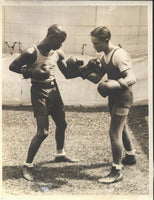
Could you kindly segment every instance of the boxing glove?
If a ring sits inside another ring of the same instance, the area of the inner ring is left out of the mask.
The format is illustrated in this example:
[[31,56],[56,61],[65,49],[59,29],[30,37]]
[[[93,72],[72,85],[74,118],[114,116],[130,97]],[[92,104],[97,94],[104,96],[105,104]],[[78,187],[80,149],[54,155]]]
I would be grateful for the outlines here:
[[97,88],[97,89],[101,96],[105,97],[104,98],[106,97],[113,92],[121,90],[121,87],[118,81],[109,79],[110,80],[100,82]]
[[38,64],[37,66],[32,69],[32,72],[31,77],[38,80],[44,80],[49,78],[50,74],[50,70],[49,66],[43,63]]
[[89,60],[88,64],[82,67],[80,67],[81,75],[82,78],[84,79],[90,74],[94,72],[97,73],[99,73],[101,69],[102,65],[100,59],[92,59],[90,60]]
[[31,78],[32,72],[32,65],[25,65],[21,67],[21,72],[24,78],[26,79]]
[[69,57],[66,61],[67,67],[68,70],[73,71],[79,70],[79,67],[83,65],[84,64],[83,60],[80,59],[75,56],[73,56]]
[[44,80],[48,78],[49,78],[50,73],[50,69],[49,68],[46,64],[42,63],[36,64],[37,63],[33,64],[26,65],[21,68],[21,73],[22,71],[23,76],[25,79],[32,78],[39,80]]

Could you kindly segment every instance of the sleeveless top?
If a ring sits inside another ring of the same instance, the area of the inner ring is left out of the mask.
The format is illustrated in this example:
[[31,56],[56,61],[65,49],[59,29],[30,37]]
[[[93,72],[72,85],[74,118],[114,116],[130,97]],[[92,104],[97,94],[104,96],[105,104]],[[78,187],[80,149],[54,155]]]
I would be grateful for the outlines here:
[[[117,47],[113,49],[112,52],[111,56],[108,63],[105,62],[105,56],[104,54],[101,58],[102,66],[103,66],[102,70],[106,72],[108,76],[108,79],[111,79],[116,80],[120,78],[122,78],[122,76],[121,72],[131,68],[131,60],[129,54],[121,48],[119,47]],[[113,62],[113,57],[116,51],[117,55],[115,55],[115,60],[117,56],[119,56],[117,61],[118,62],[119,62],[117,67]],[[119,55],[118,54],[119,52]]]
[[50,54],[47,56],[42,55],[36,45],[33,45],[33,46],[36,50],[37,54],[37,58],[35,62],[34,61],[34,65],[35,63],[37,68],[37,65],[45,64],[49,67],[50,71],[50,75],[49,78],[42,81],[35,79],[32,78],[31,80],[32,84],[34,82],[49,82],[55,79],[55,68],[57,65],[57,61],[59,60],[59,56],[57,52],[56,51],[52,51],[48,53]]

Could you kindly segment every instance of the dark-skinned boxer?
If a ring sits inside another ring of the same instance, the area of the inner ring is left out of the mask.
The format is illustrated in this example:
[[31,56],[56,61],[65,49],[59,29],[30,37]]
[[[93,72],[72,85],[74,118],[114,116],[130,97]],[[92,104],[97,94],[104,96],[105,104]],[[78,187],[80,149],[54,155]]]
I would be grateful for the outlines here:
[[65,30],[61,26],[54,24],[49,27],[46,37],[37,45],[30,47],[25,50],[10,64],[9,69],[14,72],[22,74],[25,79],[31,78],[31,100],[34,113],[34,117],[36,118],[37,129],[37,133],[32,139],[28,152],[26,161],[23,165],[23,174],[24,178],[30,181],[33,181],[33,176],[32,172],[33,166],[33,161],[36,154],[41,144],[48,135],[49,123],[48,117],[50,114],[56,125],[56,131],[55,135],[57,152],[55,159],[55,162],[77,162],[77,160],[66,157],[66,153],[64,149],[65,131],[67,124],[65,119],[65,115],[63,102],[55,79],[55,67],[58,66],[61,71],[67,79],[70,78],[75,78],[80,76],[83,78],[87,75],[94,71],[95,66],[92,62],[88,67],[83,65],[83,61],[74,56],[71,57],[66,60],[63,52],[61,48],[62,44],[65,40],[67,35]]

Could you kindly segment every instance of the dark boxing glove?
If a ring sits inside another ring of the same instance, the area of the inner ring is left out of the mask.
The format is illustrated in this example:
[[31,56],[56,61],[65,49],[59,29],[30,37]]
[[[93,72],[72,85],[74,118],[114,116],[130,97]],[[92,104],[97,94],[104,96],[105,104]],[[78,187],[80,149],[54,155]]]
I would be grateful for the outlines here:
[[68,70],[73,71],[79,70],[79,67],[83,65],[84,64],[83,60],[80,59],[75,56],[72,56],[66,60],[66,62]]
[[39,80],[44,80],[49,78],[50,74],[50,70],[49,66],[43,63],[38,64],[33,70],[32,68],[32,78]]
[[44,80],[48,78],[49,78],[50,72],[50,71],[49,67],[45,64],[44,63],[40,63],[38,64],[34,64],[23,66],[21,70],[24,78],[26,79],[31,78],[33,78],[39,80]]
[[121,90],[121,87],[118,81],[109,79],[110,80],[100,82],[97,88],[97,89],[101,96],[105,97],[104,98],[106,97],[114,91],[118,91]]
[[22,74],[25,79],[31,78],[32,72],[32,65],[24,65],[21,69]]
[[94,72],[97,73],[101,70],[102,65],[100,59],[92,59],[90,60],[89,60],[88,64],[80,68],[81,72],[81,77],[84,79],[90,74]]

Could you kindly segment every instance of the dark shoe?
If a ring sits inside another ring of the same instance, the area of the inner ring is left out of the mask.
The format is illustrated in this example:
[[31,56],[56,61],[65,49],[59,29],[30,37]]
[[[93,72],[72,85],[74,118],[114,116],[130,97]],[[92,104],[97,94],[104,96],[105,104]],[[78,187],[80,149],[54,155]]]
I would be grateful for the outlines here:
[[34,180],[32,173],[32,169],[34,168],[30,167],[29,167],[25,165],[23,165],[22,170],[24,178],[29,181],[34,181]]
[[98,180],[100,183],[109,184],[121,181],[123,178],[123,174],[122,176],[121,170],[119,170],[112,166],[111,171],[108,175],[102,178],[101,178]]
[[55,162],[63,162],[76,163],[78,162],[78,160],[66,157],[67,156],[59,156],[55,157],[54,163]]
[[124,158],[122,160],[122,164],[125,165],[132,165],[136,164],[136,160],[135,155],[130,155],[126,154]]

